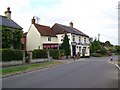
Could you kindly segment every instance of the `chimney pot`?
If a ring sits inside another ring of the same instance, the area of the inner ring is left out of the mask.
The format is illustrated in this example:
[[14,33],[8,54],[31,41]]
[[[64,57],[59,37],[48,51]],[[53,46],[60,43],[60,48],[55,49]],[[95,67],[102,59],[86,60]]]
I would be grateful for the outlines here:
[[32,23],[33,24],[35,24],[35,18],[33,16]]
[[73,27],[73,22],[71,20],[70,25],[70,27],[74,28]]
[[9,8],[8,6],[7,11],[5,11],[5,16],[9,19],[11,19],[11,15],[10,6]]

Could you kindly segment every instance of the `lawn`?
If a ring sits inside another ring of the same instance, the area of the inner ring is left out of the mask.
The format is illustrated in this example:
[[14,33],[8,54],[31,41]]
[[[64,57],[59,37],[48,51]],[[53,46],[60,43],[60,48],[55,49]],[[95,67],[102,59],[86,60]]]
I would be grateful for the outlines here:
[[[33,70],[36,69],[41,69],[51,67],[57,65],[62,64],[62,62],[45,62],[43,63],[36,63],[28,65],[24,65],[13,67],[9,67],[0,69],[0,76],[2,74],[3,76],[9,74],[13,74],[22,72],[27,71]],[[1,72],[2,72],[3,73],[1,73]]]

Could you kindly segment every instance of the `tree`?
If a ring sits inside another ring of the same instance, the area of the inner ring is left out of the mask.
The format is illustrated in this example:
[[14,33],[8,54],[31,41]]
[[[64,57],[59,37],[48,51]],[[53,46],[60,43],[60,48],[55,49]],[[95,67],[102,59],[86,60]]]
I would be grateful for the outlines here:
[[21,47],[21,41],[20,40],[23,34],[23,31],[21,30],[15,30],[14,33],[12,29],[3,27],[2,30],[2,48],[11,48],[13,46],[14,49],[20,49]]
[[66,33],[65,34],[62,45],[62,49],[65,50],[65,53],[67,59],[69,54],[70,56],[70,50],[69,39]]
[[106,41],[105,44],[105,46],[109,47],[114,46],[108,41]]
[[90,48],[90,52],[92,53],[96,53],[100,52],[100,50],[101,46],[100,41],[95,40],[91,43]]
[[120,45],[116,45],[115,48],[118,54],[119,53],[120,55]]

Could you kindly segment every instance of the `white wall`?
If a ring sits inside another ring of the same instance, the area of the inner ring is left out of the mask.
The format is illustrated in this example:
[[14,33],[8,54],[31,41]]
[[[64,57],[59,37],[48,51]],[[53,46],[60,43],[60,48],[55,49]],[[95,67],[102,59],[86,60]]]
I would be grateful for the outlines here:
[[58,38],[56,37],[51,37],[51,41],[48,41],[48,37],[50,36],[41,36],[41,42],[44,43],[58,43]]
[[32,51],[30,50],[38,49],[38,45],[39,46],[41,47],[42,43],[41,42],[41,38],[40,40],[41,36],[40,33],[38,31],[33,24],[32,24],[29,29],[26,39],[26,47],[27,51]]
[[[72,55],[72,47],[71,42],[73,42],[73,34],[75,37],[75,42],[78,43],[79,43],[79,36],[81,37],[81,43],[84,44],[84,38],[86,38],[86,43],[90,44],[89,43],[89,38],[85,36],[77,35],[75,34],[67,33],[68,37],[70,40],[69,41],[71,52],[71,57]],[[89,56],[89,47],[88,49],[89,45],[77,45],[76,48],[76,55],[79,51],[79,47],[81,47],[81,53],[80,51],[82,57],[82,51],[83,47],[86,47],[86,51],[85,56]],[[58,43],[61,44],[62,44],[63,41],[60,40],[64,38],[64,34],[59,34],[57,35],[58,39]]]

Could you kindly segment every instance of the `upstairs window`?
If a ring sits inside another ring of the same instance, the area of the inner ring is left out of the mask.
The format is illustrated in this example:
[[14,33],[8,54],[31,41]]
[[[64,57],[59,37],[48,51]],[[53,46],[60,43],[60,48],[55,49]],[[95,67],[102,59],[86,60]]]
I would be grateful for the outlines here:
[[84,43],[86,43],[86,38],[84,38]]
[[51,41],[51,37],[49,35],[48,40],[49,41]]
[[75,36],[73,36],[73,42],[75,42]]
[[79,35],[79,43],[81,43],[81,37]]

